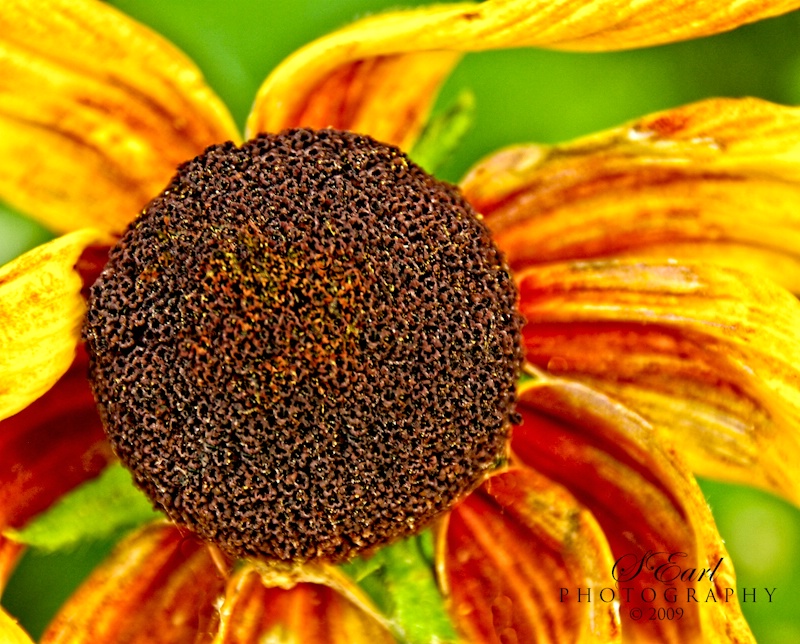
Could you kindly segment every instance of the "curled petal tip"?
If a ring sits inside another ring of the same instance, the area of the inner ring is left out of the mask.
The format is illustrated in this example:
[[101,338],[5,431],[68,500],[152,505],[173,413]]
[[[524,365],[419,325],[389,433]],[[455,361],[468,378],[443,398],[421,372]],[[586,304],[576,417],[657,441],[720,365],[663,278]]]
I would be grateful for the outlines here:
[[299,126],[344,128],[371,135],[380,140],[409,148],[417,137],[440,84],[465,52],[517,47],[539,47],[579,51],[606,51],[648,46],[718,33],[755,20],[784,13],[800,5],[800,1],[766,2],[758,0],[696,2],[691,0],[594,1],[574,0],[489,0],[480,4],[454,3],[375,15],[360,21],[311,43],[291,56],[266,79],[259,90],[247,124],[248,135]]

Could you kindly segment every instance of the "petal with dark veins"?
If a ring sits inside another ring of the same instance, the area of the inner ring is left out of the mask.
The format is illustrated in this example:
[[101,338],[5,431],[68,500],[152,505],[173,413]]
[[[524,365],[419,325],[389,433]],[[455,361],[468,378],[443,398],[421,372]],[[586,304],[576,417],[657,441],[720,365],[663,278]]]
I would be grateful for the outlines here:
[[[615,563],[613,567],[614,583],[609,585],[619,603],[624,642],[682,644],[686,642],[732,643],[741,644],[754,641],[736,600],[733,569],[704,497],[680,458],[670,449],[662,448],[650,426],[643,419],[611,399],[580,384],[544,378],[522,387],[518,409],[524,419],[512,436],[512,461],[526,464],[567,488],[594,516],[608,539]],[[683,609],[679,619],[649,619],[653,611]],[[592,602],[613,600],[608,590],[601,599],[602,588],[593,587]],[[726,594],[726,588],[734,588],[734,594]],[[715,601],[706,601],[712,591]],[[716,569],[710,582],[707,574]]]
[[753,99],[713,99],[650,115],[623,126],[558,146],[519,146],[500,151],[477,164],[462,181],[462,189],[475,208],[482,213],[513,268],[519,270],[527,266],[556,261],[627,257],[705,261],[768,277],[798,293],[800,288],[800,109]]
[[800,304],[791,294],[770,281],[713,265],[611,261],[541,265],[517,273],[522,313],[528,321],[522,331],[527,360],[543,371],[587,384],[621,401],[652,423],[666,445],[678,445],[693,470],[701,475],[764,487],[796,503],[800,501],[800,434],[800,342],[796,333],[800,325]]
[[61,608],[42,638],[42,644],[146,644],[156,641],[169,642],[173,644],[211,642],[218,626],[217,603],[224,593],[224,582],[205,546],[190,536],[184,536],[174,526],[158,523],[150,525],[122,542],[107,561],[94,571],[78,590]]
[[199,154],[207,145],[240,138],[229,112],[205,82],[197,67],[165,39],[109,6],[93,0],[48,0],[37,3],[34,11],[26,0],[5,0],[0,7],[0,187],[0,197],[57,232],[67,232],[87,226],[118,234],[146,203],[162,190],[179,165]]
[[493,476],[452,511],[437,542],[440,574],[454,622],[471,643],[521,642],[619,642],[621,634],[618,613],[613,602],[572,602],[579,587],[606,587],[614,584],[610,574],[613,563],[606,539],[591,514],[561,486],[528,468],[513,468]]
[[464,52],[517,47],[538,47],[576,51],[608,51],[655,45],[722,32],[753,21],[781,14],[799,6],[798,0],[774,2],[743,0],[734,4],[723,0],[700,2],[693,0],[642,0],[635,2],[616,0],[489,0],[481,3],[442,4],[411,10],[390,12],[366,18],[305,46],[283,62],[262,84],[246,127],[249,135],[291,127],[334,127],[371,135],[377,139],[409,150],[421,130],[439,87]]

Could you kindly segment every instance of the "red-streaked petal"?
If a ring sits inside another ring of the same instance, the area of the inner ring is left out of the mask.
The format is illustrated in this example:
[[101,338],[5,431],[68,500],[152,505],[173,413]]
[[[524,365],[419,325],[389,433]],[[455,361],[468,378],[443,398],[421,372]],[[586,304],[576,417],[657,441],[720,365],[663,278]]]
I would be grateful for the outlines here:
[[32,639],[28,636],[15,620],[4,610],[0,606],[0,641],[4,644],[34,644]]
[[72,363],[86,306],[82,292],[83,284],[76,266],[86,248],[106,239],[96,230],[82,230],[59,238],[35,248],[0,268],[0,419],[13,415],[45,393],[67,370]]
[[100,473],[112,457],[110,452],[87,377],[88,359],[82,348],[69,370],[46,394],[22,411],[0,423],[0,526],[20,527],[29,519],[44,510],[69,490]]
[[[618,403],[582,385],[558,380],[548,380],[531,383],[520,391],[519,409],[524,423],[514,429],[512,440],[513,458],[533,468],[568,488],[598,521],[620,566],[615,574],[620,586],[612,585],[620,604],[624,641],[649,643],[720,642],[747,643],[753,640],[736,600],[736,586],[733,570],[706,503],[696,483],[674,452],[661,448],[649,424]],[[664,569],[662,581],[647,569],[630,579],[620,568],[637,569],[633,562],[649,553],[662,553],[650,561],[660,566],[671,553],[686,553],[673,559],[684,569],[709,570],[717,568],[712,582],[674,579],[675,568]],[[684,609],[681,619],[649,619],[652,609]],[[600,589],[594,588],[592,601],[598,601]],[[705,601],[712,590],[717,601]],[[630,612],[634,609],[642,610],[640,618]],[[733,594],[726,593],[727,588],[735,589]]]
[[563,488],[530,469],[513,468],[491,478],[452,511],[440,540],[439,566],[455,623],[470,642],[618,642],[621,634],[618,615],[614,603],[562,601],[561,589],[566,589],[571,598],[579,587],[606,587],[614,584],[610,574],[613,563],[607,543],[594,518]]
[[497,242],[514,268],[555,261],[623,256],[700,259],[767,276],[800,293],[800,109],[781,106],[754,99],[712,99],[652,115],[605,132],[559,146],[521,146],[501,151],[475,166],[461,184],[474,207],[485,216]]
[[797,0],[774,2],[743,0],[734,4],[721,0],[697,1],[630,0],[490,0],[477,4],[447,4],[372,16],[316,41],[296,52],[270,75],[259,90],[247,127],[249,134],[297,126],[334,127],[369,134],[382,141],[408,148],[414,142],[439,86],[463,52],[529,46],[580,51],[604,51],[646,46],[721,32],[751,21],[780,14],[800,6]]
[[711,265],[653,264],[626,262],[550,264],[518,273],[522,311],[528,322],[523,330],[527,361],[550,373],[586,382],[626,404],[653,423],[666,443],[678,445],[694,470],[700,474],[765,487],[796,502],[800,501],[799,433],[800,419],[800,305],[791,294],[769,281]]
[[208,145],[239,137],[228,111],[205,82],[196,66],[166,40],[104,3],[87,0],[47,0],[33,4],[24,0],[4,0],[0,8],[0,183],[0,197],[59,232],[89,226],[112,232],[121,231],[146,203],[163,189],[178,165],[196,156]]
[[151,525],[124,541],[104,564],[96,570],[62,608],[42,638],[42,644],[124,644],[162,642],[196,644],[211,641],[216,631],[218,619],[216,607],[224,592],[224,583],[206,547],[191,537],[184,537],[175,527],[160,523]]
[[264,641],[291,644],[298,642],[305,644],[362,644],[394,643],[394,638],[382,625],[332,587],[322,584],[302,582],[284,588],[265,585],[261,575],[254,569],[246,567],[234,574],[228,585],[225,600],[220,610],[221,627],[213,644],[246,644]]

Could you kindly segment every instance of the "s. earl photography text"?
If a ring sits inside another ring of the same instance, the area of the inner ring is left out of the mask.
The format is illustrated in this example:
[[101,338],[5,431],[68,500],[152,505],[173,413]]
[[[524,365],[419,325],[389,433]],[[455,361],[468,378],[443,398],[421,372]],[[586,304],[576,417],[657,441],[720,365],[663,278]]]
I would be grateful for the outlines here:
[[617,558],[611,571],[615,586],[560,588],[560,602],[588,602],[617,603],[621,610],[628,610],[633,619],[677,620],[684,618],[685,612],[681,605],[738,601],[742,603],[757,602],[772,603],[778,588],[732,587],[723,581],[724,558],[720,557],[713,565],[706,568],[683,566],[688,555],[684,552],[659,552],[647,551],[641,555],[630,553]]

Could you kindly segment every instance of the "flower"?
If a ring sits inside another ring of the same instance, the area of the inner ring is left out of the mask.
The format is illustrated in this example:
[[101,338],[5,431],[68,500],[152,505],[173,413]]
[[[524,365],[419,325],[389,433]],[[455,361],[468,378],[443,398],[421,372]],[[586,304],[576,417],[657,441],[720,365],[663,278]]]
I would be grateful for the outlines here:
[[[456,508],[437,530],[441,584],[463,635],[481,642],[487,629],[528,640],[660,640],[749,641],[749,634],[734,601],[691,608],[680,622],[640,623],[610,602],[559,602],[558,589],[613,587],[613,561],[632,552],[683,550],[697,567],[712,567],[725,553],[704,502],[677,450],[687,453],[693,470],[757,483],[796,501],[797,303],[763,276],[778,277],[794,289],[793,213],[796,148],[796,111],[755,101],[712,101],[671,111],[567,146],[520,148],[499,153],[475,168],[462,184],[466,194],[486,219],[516,272],[527,326],[523,334],[531,379],[520,385],[519,410],[526,422],[512,436],[512,463]],[[83,228],[31,252],[2,270],[0,304],[5,330],[0,377],[3,453],[26,477],[3,487],[3,524],[17,525],[103,466],[108,454],[73,355],[84,307],[77,262],[85,275],[92,245],[108,243],[183,162],[211,143],[238,138],[229,118],[190,64],[166,44],[108,9],[88,3],[56,3],[34,16],[22,2],[4,5],[4,80],[13,90],[2,95],[2,156],[16,161],[0,166],[0,195],[61,231]],[[259,93],[248,128],[251,133],[301,125],[355,130],[409,148],[422,125],[436,88],[459,56],[444,46],[462,49],[537,45],[589,50],[639,46],[709,33],[794,7],[797,3],[675,3],[548,3],[495,1],[468,7],[456,5],[369,18],[303,49],[270,75]],[[308,619],[287,625],[290,630],[350,627],[349,641],[377,639],[384,628],[354,585],[328,569],[312,571],[290,590],[249,563],[223,582],[216,574],[210,552],[165,525],[153,525],[131,538],[67,605],[48,636],[50,641],[158,636],[171,641],[221,625],[220,641],[255,638],[292,613]],[[73,435],[53,437],[42,429],[44,415],[84,414]],[[746,228],[723,205],[744,203],[771,225]],[[0,553],[0,578],[6,577],[19,548],[4,539]],[[22,451],[36,431],[49,449],[32,454]],[[722,567],[714,589],[734,586],[729,567]],[[123,56],[109,44],[123,39],[134,54]],[[251,607],[283,604],[293,609],[258,612]],[[25,641],[4,614],[0,626]],[[323,624],[308,618],[320,609],[329,618]],[[218,612],[209,598],[226,597]],[[52,37],[62,45],[52,58]]]

